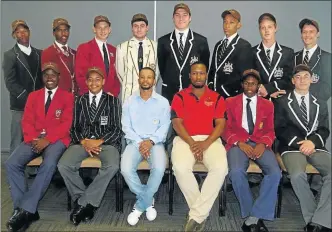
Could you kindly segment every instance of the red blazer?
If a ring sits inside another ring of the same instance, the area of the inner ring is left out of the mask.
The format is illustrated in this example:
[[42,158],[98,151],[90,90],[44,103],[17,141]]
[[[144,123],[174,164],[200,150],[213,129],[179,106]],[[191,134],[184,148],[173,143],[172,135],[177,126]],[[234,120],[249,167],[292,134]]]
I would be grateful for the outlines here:
[[224,132],[222,136],[223,140],[226,141],[226,150],[228,150],[238,141],[245,142],[249,139],[256,143],[263,143],[270,147],[271,147],[275,138],[274,123],[274,107],[272,102],[268,100],[261,97],[257,97],[256,120],[253,133],[251,136],[242,126],[243,100],[243,94],[239,94],[239,95],[226,99],[226,106],[227,118],[226,127]]
[[[76,78],[80,91],[80,95],[84,94],[89,91],[86,85],[86,75],[88,68],[95,66],[100,67],[106,77],[106,72],[104,63],[103,58],[95,38],[90,41],[86,43],[80,44],[77,49],[76,61],[75,70]],[[105,84],[103,88],[104,92],[111,92],[116,98],[120,91],[120,83],[117,76],[115,68],[116,54],[116,48],[108,43],[107,45],[110,61],[109,75],[105,79]]]
[[58,86],[62,89],[67,91],[72,92],[73,88],[72,83],[72,78],[74,79],[74,83],[76,82],[75,80],[74,71],[76,55],[76,51],[68,47],[68,50],[70,54],[68,57],[64,55],[58,46],[54,43],[52,45],[42,51],[41,61],[42,65],[47,62],[53,62],[57,64],[60,71],[60,78]]
[[22,120],[22,125],[24,140],[25,143],[30,143],[33,139],[38,137],[43,130],[43,128],[46,132],[46,139],[50,141],[50,143],[54,143],[59,140],[63,142],[67,147],[71,141],[70,134],[70,130],[72,122],[73,114],[74,99],[73,94],[58,88],[52,100],[48,110],[47,115],[45,115],[45,88],[38,90],[33,92],[29,94],[25,107]]

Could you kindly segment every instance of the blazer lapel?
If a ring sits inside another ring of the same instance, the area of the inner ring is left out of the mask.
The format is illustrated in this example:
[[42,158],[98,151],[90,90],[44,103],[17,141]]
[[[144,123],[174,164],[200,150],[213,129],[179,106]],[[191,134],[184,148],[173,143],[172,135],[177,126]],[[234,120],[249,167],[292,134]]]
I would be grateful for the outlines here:
[[271,70],[269,77],[269,81],[270,81],[282,57],[282,49],[280,45],[276,42],[276,43],[275,47],[274,52],[271,63],[271,68],[272,72]]
[[309,121],[308,126],[309,130],[309,134],[311,134],[315,128],[314,127],[316,124],[318,118],[320,105],[317,103],[317,99],[312,95],[310,95],[309,100]]
[[[18,60],[23,66],[29,74],[31,78],[35,81],[35,79],[32,74],[31,71],[31,69],[23,53],[20,49],[17,44],[14,47],[14,51],[16,54]],[[31,52],[35,52],[33,49]],[[38,57],[39,59],[39,56]]]
[[180,56],[179,52],[178,45],[175,33],[175,30],[171,33],[170,38],[170,46],[174,56],[176,62],[179,69],[180,71],[181,69],[181,65],[180,67],[179,59],[178,59]]
[[255,119],[254,129],[253,133],[255,133],[256,130],[258,130],[260,125],[259,125],[261,121],[262,117],[262,115],[263,111],[259,109],[262,109],[261,103],[262,105],[262,100],[258,95],[257,97],[256,113],[256,121]]
[[306,133],[308,133],[307,129],[304,124],[302,120],[301,113],[301,111],[299,105],[293,92],[293,90],[288,96],[288,106],[294,116],[295,120],[294,122],[298,124]]
[[268,64],[267,58],[265,52],[262,42],[257,46],[256,58],[257,57],[267,76],[270,76],[270,68]]
[[[132,66],[135,71],[138,77],[139,75],[138,64],[137,60],[138,56],[138,51],[136,50],[136,46],[134,46],[135,39],[131,39],[128,45],[129,52],[132,63]],[[144,60],[144,55],[143,58]]]
[[299,52],[297,52],[299,53],[295,55],[295,66],[296,66],[303,63],[303,49]]
[[90,105],[89,100],[89,93],[85,93],[83,96],[82,101],[82,108],[84,115],[87,120],[91,125],[92,121],[90,115],[89,109]]
[[311,57],[309,61],[309,64],[308,65],[311,69],[312,70],[315,68],[318,63],[320,59],[321,54],[321,50],[319,46],[318,46],[315,51]]
[[[227,47],[224,53],[223,54],[221,59],[222,61],[219,66],[217,66],[218,64],[218,54],[220,49],[218,48],[216,52],[215,66],[217,67],[216,72],[218,72],[218,71],[225,62],[235,49],[235,47],[238,42],[238,41],[240,38],[239,34],[236,35],[236,36]],[[223,42],[221,42],[220,47],[222,43]]]
[[183,63],[185,64],[188,58],[191,51],[193,45],[192,42],[194,39],[194,37],[192,32],[189,28],[188,34],[185,45],[183,55],[184,60]]
[[[95,39],[94,38],[91,42],[92,47],[93,49],[91,50],[96,52],[91,52],[95,54],[96,54],[96,58],[98,58],[99,62],[97,63],[104,64],[103,58],[101,52],[97,43]],[[101,67],[104,67],[103,69],[106,74],[105,68],[104,65]]]
[[235,109],[236,121],[238,125],[239,128],[242,128],[242,124],[243,108],[243,94],[241,94],[237,96],[236,106]]
[[149,62],[152,49],[153,51],[153,47],[152,45],[148,39],[146,39],[144,40],[143,51],[143,62],[145,63],[144,67],[148,67],[149,66]]

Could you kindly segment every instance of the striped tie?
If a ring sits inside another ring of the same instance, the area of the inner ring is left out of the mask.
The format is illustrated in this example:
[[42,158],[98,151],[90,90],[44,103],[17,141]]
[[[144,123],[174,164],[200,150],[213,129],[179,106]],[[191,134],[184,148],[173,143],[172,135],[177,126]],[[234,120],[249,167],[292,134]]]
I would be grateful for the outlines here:
[[97,109],[96,98],[95,94],[92,98],[92,101],[90,109],[90,113],[91,121],[93,121],[95,117]]
[[183,57],[184,49],[183,40],[182,42],[183,34],[185,33],[178,33],[180,34],[179,45],[180,43],[179,50],[180,56],[180,60],[183,61]]
[[309,61],[309,51],[306,51],[306,52],[305,56],[303,60],[303,64],[308,65]]
[[307,108],[306,104],[304,100],[305,96],[301,96],[302,101],[301,102],[300,108],[302,115],[303,120],[308,131],[308,121]]
[[269,49],[267,49],[266,52],[267,60],[270,67],[271,65],[271,61],[270,54],[271,50]]
[[223,41],[219,51],[220,51],[218,55],[218,66],[220,65],[222,61],[222,57],[227,47],[228,39],[226,39],[228,38],[224,39],[224,41]]

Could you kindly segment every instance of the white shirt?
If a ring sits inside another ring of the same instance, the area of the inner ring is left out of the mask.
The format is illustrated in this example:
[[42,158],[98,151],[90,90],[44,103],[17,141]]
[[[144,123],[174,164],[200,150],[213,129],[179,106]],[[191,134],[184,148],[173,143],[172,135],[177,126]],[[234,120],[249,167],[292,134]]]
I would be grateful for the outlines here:
[[186,29],[182,31],[181,31],[177,29],[175,29],[175,33],[178,46],[179,48],[180,46],[180,34],[178,33],[184,33],[182,37],[183,48],[184,47],[185,47],[186,40],[188,36],[189,30],[189,28]]
[[99,102],[101,98],[102,94],[103,91],[101,90],[98,94],[94,94],[89,91],[89,104],[91,105],[93,100],[93,96],[96,96],[96,106],[98,107]]
[[103,42],[99,40],[96,38],[95,39],[96,41],[102,56],[102,57],[104,61],[104,59],[103,45],[104,43],[107,51],[108,59],[110,61],[109,53],[106,42]]
[[63,45],[59,43],[56,41],[55,42],[55,43],[63,53],[64,51],[63,47],[62,49],[63,46],[67,47],[67,52],[69,49],[68,48],[68,44]]
[[309,51],[308,55],[309,59],[309,62],[311,58],[316,49],[317,49],[318,45],[316,44],[315,46],[308,50],[309,49],[304,48],[303,50],[303,54],[302,61],[303,61],[306,54],[306,51]]
[[18,46],[22,52],[29,56],[31,54],[32,50],[30,45],[30,43],[28,47],[22,45],[18,43],[17,44]]
[[[247,119],[247,112],[246,108],[247,104],[247,99],[248,97],[244,94],[243,95],[243,105],[242,122],[242,126],[249,134],[249,129]],[[251,98],[248,98],[252,101],[249,103],[250,109],[251,107],[252,115],[254,124],[255,126],[256,116],[257,99],[257,95],[256,95]]]
[[[307,115],[308,121],[309,123],[309,92],[305,95],[304,95],[304,101],[306,105],[307,111]],[[299,105],[300,108],[302,100],[301,98],[303,95],[302,95],[298,93],[294,90],[294,93],[297,101]]]
[[265,52],[266,56],[267,55],[267,51],[266,53],[267,49],[270,49],[270,57],[269,57],[271,61],[272,61],[275,48],[276,44],[276,42],[269,48],[264,45],[264,42],[263,45]]
[[51,101],[52,100],[58,88],[59,87],[53,88],[55,89],[50,90],[45,87],[45,97],[44,104],[46,104],[48,97],[49,93],[48,95],[48,91],[52,91],[52,93],[50,97],[51,97]]
[[[234,34],[227,38],[228,39],[227,46],[229,46],[229,45],[232,41],[237,35],[237,33]],[[224,36],[223,40],[226,39],[226,36]]]

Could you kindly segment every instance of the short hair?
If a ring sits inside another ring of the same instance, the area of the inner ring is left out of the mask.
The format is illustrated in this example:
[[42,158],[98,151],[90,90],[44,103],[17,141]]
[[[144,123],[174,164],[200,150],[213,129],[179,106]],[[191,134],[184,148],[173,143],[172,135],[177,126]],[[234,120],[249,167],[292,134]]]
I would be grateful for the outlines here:
[[190,71],[192,67],[195,65],[203,65],[206,69],[207,71],[207,67],[205,63],[201,61],[197,61],[190,65],[191,68],[190,67]]
[[140,74],[142,70],[149,70],[153,72],[153,76],[155,79],[155,73],[154,69],[153,69],[149,67],[144,67],[139,71],[139,75]]

